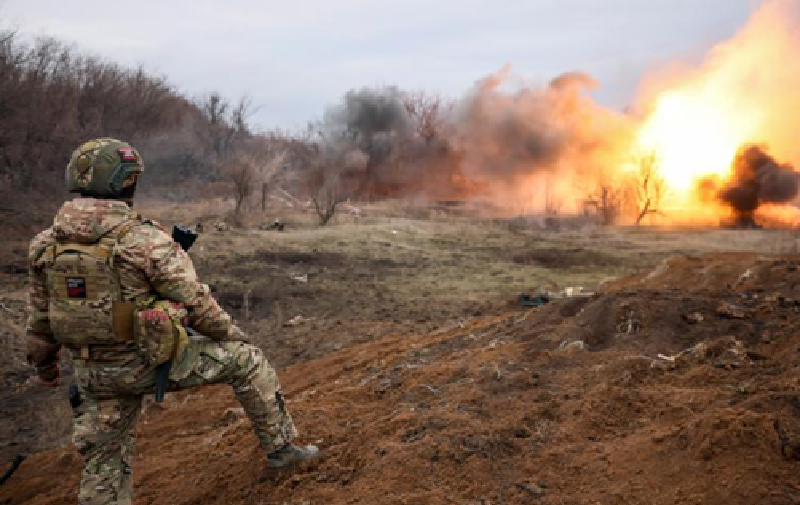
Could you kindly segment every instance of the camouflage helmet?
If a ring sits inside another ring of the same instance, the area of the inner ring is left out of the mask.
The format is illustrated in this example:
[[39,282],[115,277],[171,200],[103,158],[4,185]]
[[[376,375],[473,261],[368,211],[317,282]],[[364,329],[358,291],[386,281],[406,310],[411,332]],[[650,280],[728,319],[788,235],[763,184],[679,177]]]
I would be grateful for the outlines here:
[[124,183],[129,176],[141,174],[144,168],[141,158],[138,152],[127,143],[116,139],[108,138],[102,138],[89,141],[83,144],[73,152],[69,163],[66,169],[66,181],[68,190],[86,196],[112,198],[132,198],[133,188],[129,184],[126,188]]

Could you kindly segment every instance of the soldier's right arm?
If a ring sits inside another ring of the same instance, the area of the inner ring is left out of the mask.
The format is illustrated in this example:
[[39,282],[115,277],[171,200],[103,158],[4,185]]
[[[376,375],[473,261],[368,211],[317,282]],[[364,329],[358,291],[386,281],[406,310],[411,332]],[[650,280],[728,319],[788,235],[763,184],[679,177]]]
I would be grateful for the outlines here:
[[189,325],[199,333],[216,340],[245,340],[245,336],[233,322],[229,314],[221,308],[211,295],[209,287],[198,280],[191,258],[158,224],[145,223],[127,237],[125,242],[130,242],[130,247],[126,247],[126,256],[140,262],[150,284],[163,298],[182,303],[186,306],[189,316]]
[[29,311],[26,335],[27,358],[29,362],[36,367],[39,376],[43,381],[50,382],[58,378],[58,353],[62,345],[54,339],[50,326],[46,278],[43,268],[42,257],[47,247],[51,242],[50,230],[48,230],[36,236],[31,243],[29,251],[29,278],[30,282],[29,303]]

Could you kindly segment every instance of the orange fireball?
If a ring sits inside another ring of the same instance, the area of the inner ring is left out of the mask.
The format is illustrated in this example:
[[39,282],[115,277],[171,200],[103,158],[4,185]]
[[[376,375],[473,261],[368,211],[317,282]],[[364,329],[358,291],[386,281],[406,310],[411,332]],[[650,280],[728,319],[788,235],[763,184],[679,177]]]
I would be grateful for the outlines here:
[[739,149],[746,144],[764,144],[778,159],[796,165],[800,159],[800,77],[800,9],[796,2],[774,0],[766,3],[733,39],[714,48],[702,68],[669,85],[651,86],[660,89],[646,105],[647,112],[638,129],[633,146],[634,152],[653,152],[659,157],[661,174],[667,184],[671,207],[705,207],[697,188],[711,177],[723,183],[730,177],[731,163]]

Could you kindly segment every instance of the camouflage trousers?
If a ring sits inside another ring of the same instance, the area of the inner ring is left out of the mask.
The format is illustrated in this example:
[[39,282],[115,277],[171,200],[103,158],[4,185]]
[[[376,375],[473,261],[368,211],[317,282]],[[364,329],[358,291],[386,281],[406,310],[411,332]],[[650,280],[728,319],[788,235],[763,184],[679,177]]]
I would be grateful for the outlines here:
[[[134,453],[136,437],[135,429],[142,405],[142,395],[154,392],[155,372],[137,357],[123,365],[105,363],[76,361],[75,369],[76,379],[85,401],[77,410],[74,421],[73,442],[83,457],[85,464],[79,492],[79,503],[83,505],[132,504],[131,460]],[[185,352],[173,365],[170,375],[170,391],[205,385],[225,383],[230,384],[249,418],[256,435],[265,451],[271,452],[292,441],[297,433],[291,418],[285,407],[277,375],[258,347],[240,342],[191,341]]]

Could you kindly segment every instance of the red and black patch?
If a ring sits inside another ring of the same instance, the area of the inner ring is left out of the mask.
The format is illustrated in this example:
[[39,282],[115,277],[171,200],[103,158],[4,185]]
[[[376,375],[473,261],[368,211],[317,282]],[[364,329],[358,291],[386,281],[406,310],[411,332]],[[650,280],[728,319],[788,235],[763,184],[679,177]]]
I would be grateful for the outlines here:
[[83,299],[87,298],[86,282],[85,277],[66,277],[67,293],[70,298],[78,298]]
[[138,163],[138,156],[135,150],[131,148],[121,148],[117,150],[122,162],[129,163]]

